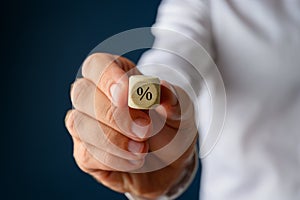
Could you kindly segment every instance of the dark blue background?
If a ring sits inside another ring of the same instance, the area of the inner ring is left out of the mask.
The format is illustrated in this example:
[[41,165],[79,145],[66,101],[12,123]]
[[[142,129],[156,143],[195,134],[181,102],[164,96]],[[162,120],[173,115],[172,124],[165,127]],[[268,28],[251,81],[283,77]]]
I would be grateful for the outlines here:
[[[2,127],[1,136],[1,199],[50,199],[126,199],[123,195],[110,191],[79,170],[72,157],[72,142],[64,126],[64,116],[66,111],[71,108],[69,96],[70,85],[73,81],[79,67],[86,56],[98,43],[115,34],[128,29],[153,25],[159,0],[144,1],[140,0],[122,1],[103,0],[93,1],[50,1],[30,0],[28,1],[13,1],[1,5],[1,69],[2,73],[1,84],[2,91],[1,100]],[[190,189],[179,199],[198,200],[199,174]],[[141,52],[130,54],[130,59],[137,61]]]

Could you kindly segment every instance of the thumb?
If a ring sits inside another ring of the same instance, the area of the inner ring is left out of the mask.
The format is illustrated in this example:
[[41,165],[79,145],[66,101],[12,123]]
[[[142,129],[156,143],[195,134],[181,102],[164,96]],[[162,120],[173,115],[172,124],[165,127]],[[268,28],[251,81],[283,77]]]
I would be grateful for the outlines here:
[[166,81],[162,80],[161,83],[161,94],[160,105],[155,108],[156,112],[166,119],[166,123],[170,125],[175,128],[178,128],[180,123],[181,113],[181,109],[177,92],[177,88],[171,84]]
[[190,123],[194,121],[194,105],[189,96],[183,89],[177,86],[175,86],[171,84],[166,81],[161,81],[161,101],[159,106],[157,106],[155,110],[166,119],[166,123],[172,127],[175,128],[179,128],[179,126],[189,126],[192,124]]

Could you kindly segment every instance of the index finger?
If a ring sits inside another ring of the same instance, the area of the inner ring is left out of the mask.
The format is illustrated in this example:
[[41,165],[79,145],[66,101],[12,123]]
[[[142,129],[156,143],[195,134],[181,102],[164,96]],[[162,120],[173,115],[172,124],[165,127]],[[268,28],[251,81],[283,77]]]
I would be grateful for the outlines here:
[[90,80],[107,96],[114,105],[122,107],[127,105],[127,98],[128,88],[128,75],[125,73],[131,69],[137,71],[134,69],[134,64],[128,60],[124,58],[108,54],[102,53],[96,53],[88,57],[84,62],[82,68],[82,76]]

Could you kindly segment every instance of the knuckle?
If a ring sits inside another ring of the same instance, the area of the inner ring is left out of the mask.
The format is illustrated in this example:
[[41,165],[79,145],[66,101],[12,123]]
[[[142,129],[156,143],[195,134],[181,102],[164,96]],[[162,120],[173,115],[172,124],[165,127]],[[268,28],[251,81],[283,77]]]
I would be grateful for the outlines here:
[[82,125],[84,118],[84,117],[80,112],[76,110],[72,110],[66,122],[66,126],[70,134],[73,138],[78,138],[80,133],[79,132],[78,128]]
[[112,61],[113,59],[112,55],[105,53],[95,53],[86,58],[86,59],[83,64],[82,69],[82,73],[84,77],[88,77],[91,72],[92,72],[95,67],[100,66],[101,66],[109,61],[109,60]]
[[65,125],[67,129],[70,133],[71,134],[71,136],[74,131],[74,110],[71,111],[70,110],[65,119]]
[[76,106],[80,101],[80,100],[84,98],[84,97],[87,93],[90,90],[87,90],[91,85],[87,80],[82,78],[83,79],[78,79],[78,80],[74,82],[71,92],[71,99],[74,106],[76,107]]
[[88,173],[88,169],[82,164],[81,159],[79,156],[78,152],[79,151],[75,149],[75,145],[74,147],[73,156],[75,162],[79,168],[80,169],[85,172]]
[[109,125],[112,126],[115,124],[115,116],[114,112],[115,114],[115,109],[117,109],[113,106],[110,106],[106,108],[104,112],[105,113],[105,117]]
[[74,135],[75,133],[77,137],[80,136],[80,132],[79,131],[80,125],[81,127],[83,122],[84,124],[84,115],[77,111],[75,111],[73,115],[73,124],[72,129],[74,133]]
[[83,76],[88,76],[89,73],[92,69],[94,65],[98,65],[97,64],[100,60],[99,56],[100,57],[101,57],[99,53],[95,53],[97,54],[93,54],[87,57],[83,64],[82,68],[82,72]]
[[89,167],[89,162],[91,158],[89,155],[89,153],[82,143],[78,143],[80,144],[74,145],[74,151],[73,156],[78,166],[82,169],[82,168],[84,169],[88,169]]
[[111,155],[109,153],[105,152],[103,152],[102,156],[102,160],[101,161],[108,167],[114,168],[113,160]]
[[106,130],[105,136],[106,140],[105,139],[106,144],[108,147],[109,149],[112,145],[118,148],[120,148],[124,150],[127,150],[128,143],[128,139],[127,139],[116,131],[114,129],[110,128],[107,132]]

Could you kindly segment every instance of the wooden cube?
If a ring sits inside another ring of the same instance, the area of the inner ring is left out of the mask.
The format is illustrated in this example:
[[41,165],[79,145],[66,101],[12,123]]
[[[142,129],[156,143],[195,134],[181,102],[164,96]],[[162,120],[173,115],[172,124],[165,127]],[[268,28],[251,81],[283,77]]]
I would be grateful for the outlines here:
[[153,108],[157,105],[160,104],[160,81],[157,77],[140,75],[134,75],[129,77],[129,83],[128,105],[128,106],[132,108],[139,109],[149,109]]

